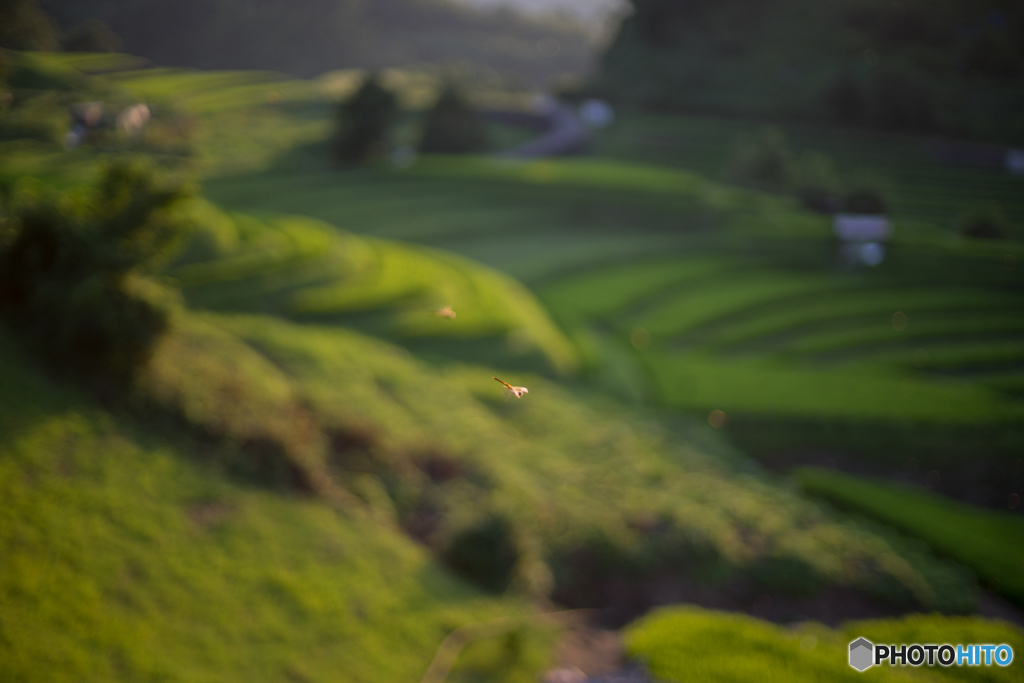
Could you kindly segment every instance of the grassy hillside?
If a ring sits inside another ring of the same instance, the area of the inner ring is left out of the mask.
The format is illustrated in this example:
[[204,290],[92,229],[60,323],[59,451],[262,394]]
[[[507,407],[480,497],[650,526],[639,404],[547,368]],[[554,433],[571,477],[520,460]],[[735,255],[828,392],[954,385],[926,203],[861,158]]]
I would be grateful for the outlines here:
[[[0,518],[0,669],[8,679],[23,681],[163,680],[167,681],[288,680],[417,681],[447,632],[467,622],[526,613],[526,604],[518,599],[486,597],[453,577],[399,531],[356,510],[343,510],[315,498],[280,494],[227,477],[195,443],[173,436],[160,438],[98,409],[81,395],[44,378],[3,333],[0,355],[0,496],[5,500]],[[546,657],[546,637],[531,633],[519,658],[497,656],[486,671],[489,680],[529,680]],[[478,680],[480,661],[464,665],[460,680]]]
[[850,622],[835,630],[810,623],[787,629],[741,615],[727,615],[690,608],[673,608],[654,613],[630,627],[627,633],[627,648],[632,655],[643,660],[658,680],[712,682],[760,679],[794,681],[854,681],[865,675],[883,681],[1010,681],[1019,679],[1019,664],[1016,660],[1009,667],[890,667],[886,665],[869,669],[869,673],[858,672],[847,665],[848,643],[862,636],[875,643],[1009,643],[1016,653],[1024,644],[1021,631],[1004,622],[967,618],[908,617],[900,620]]
[[[221,180],[210,185],[212,195],[228,206],[311,214],[354,232],[403,239],[457,251],[521,277],[537,291],[612,390],[625,397],[652,397],[655,402],[691,411],[725,410],[742,445],[763,456],[794,450],[835,449],[900,469],[910,454],[947,473],[951,484],[965,471],[959,455],[966,452],[1003,464],[1020,447],[1012,425],[1020,418],[1019,386],[1020,326],[1018,260],[1024,257],[1017,241],[968,241],[927,220],[940,215],[951,221],[959,209],[953,199],[926,214],[909,207],[896,215],[896,236],[884,265],[874,270],[848,270],[839,265],[828,219],[801,210],[790,200],[708,181],[695,171],[604,161],[550,161],[513,165],[478,160],[424,159],[411,170],[386,174],[349,174],[342,183],[319,171],[300,175],[271,172]],[[1000,504],[1012,491],[999,479],[980,480],[976,474],[962,487],[993,492],[949,491]],[[988,195],[980,178],[972,196],[964,189],[963,205]],[[630,342],[637,329],[651,335],[642,351]],[[921,441],[920,431],[938,429],[945,436]],[[897,311],[908,317],[906,327],[892,327]],[[973,178],[986,172],[956,170]],[[811,421],[838,427],[809,428]]]
[[[565,374],[577,369],[577,353],[529,293],[511,278],[454,255],[386,240],[358,238],[317,221],[295,218],[261,221],[242,215],[227,217],[208,207],[203,211],[205,232],[193,242],[196,246],[180,258],[167,274],[181,284],[190,305],[201,308],[269,313],[306,321],[335,322],[372,331],[379,336],[401,339],[412,346],[452,358],[490,360],[505,356],[503,363]],[[439,318],[434,313],[448,305],[457,313],[454,319]]]
[[[40,633],[59,633],[61,657],[41,677],[66,668],[97,679],[128,666],[127,678],[157,677],[167,667],[134,638],[172,640],[189,678],[240,676],[267,662],[256,676],[325,679],[366,643],[352,680],[413,678],[446,632],[466,622],[525,609],[528,599],[553,599],[563,605],[609,607],[608,620],[624,622],[656,603],[691,601],[787,621],[920,610],[967,614],[976,608],[977,582],[963,566],[940,558],[893,530],[831,511],[776,482],[704,424],[708,409],[725,410],[727,431],[736,441],[774,426],[758,456],[779,445],[817,448],[838,425],[853,425],[858,456],[901,469],[910,442],[926,450],[950,428],[983,452],[973,469],[955,452],[943,481],[980,469],[992,477],[1019,444],[1019,270],[1006,269],[1017,242],[964,240],[900,218],[890,259],[878,270],[850,272],[835,265],[828,221],[785,197],[724,184],[695,171],[608,158],[517,163],[483,158],[423,158],[410,168],[335,169],[326,161],[331,109],[311,84],[265,74],[142,70],[124,58],[75,57],[75,62],[43,55],[32,60],[66,79],[90,69],[89,83],[159,99],[154,138],[101,140],[65,154],[53,138],[0,143],[6,176],[66,187],[91,180],[96,164],[113,151],[134,150],[203,180],[207,199],[187,207],[196,228],[178,258],[150,275],[182,290],[184,303],[112,416],[35,371],[9,342],[0,355],[13,369],[4,376],[0,483],[22,507],[0,527],[17,567],[55,566],[82,592],[68,601],[85,616],[76,622],[54,607],[62,593],[32,568],[0,576],[0,590]],[[533,677],[544,662],[544,636],[530,631],[521,650],[517,638],[489,642],[463,663],[463,680]],[[531,390],[525,398],[503,400],[495,375]],[[210,632],[184,632],[189,620],[222,624]],[[138,616],[131,610],[163,601],[176,606]],[[23,669],[43,656],[17,660],[14,647],[1,652]],[[458,313],[453,321],[429,314],[448,304]],[[86,520],[82,529],[53,524],[53,518]],[[339,633],[360,647],[338,648],[330,637]],[[84,463],[64,469],[65,448]],[[87,638],[112,633],[97,649]]]

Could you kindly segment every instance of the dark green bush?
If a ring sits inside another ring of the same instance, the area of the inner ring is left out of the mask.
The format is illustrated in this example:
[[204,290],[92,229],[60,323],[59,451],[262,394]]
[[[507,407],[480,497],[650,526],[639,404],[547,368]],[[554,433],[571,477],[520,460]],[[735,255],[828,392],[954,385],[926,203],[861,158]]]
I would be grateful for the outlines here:
[[354,96],[342,104],[340,111],[339,129],[335,141],[335,155],[341,161],[351,163],[364,162],[380,156],[386,151],[387,135],[397,112],[397,103],[395,95],[383,87],[375,75],[371,75],[364,82]]
[[0,5],[0,48],[19,50],[52,50],[57,44],[57,31],[50,19],[39,7],[36,0],[1,0]]
[[791,557],[767,557],[743,569],[743,573],[754,593],[766,593],[797,597],[811,595],[825,586],[825,580],[815,569],[800,559]]
[[146,358],[156,338],[166,329],[168,313],[154,285],[146,287],[138,272],[167,253],[181,232],[169,210],[188,194],[180,183],[162,183],[148,168],[127,162],[110,165],[99,187],[88,197],[15,197],[7,219],[6,238],[0,246],[0,312],[25,336],[32,347],[49,362],[79,378],[105,384],[125,382]]
[[101,21],[94,19],[88,19],[69,32],[62,42],[63,50],[69,52],[101,52],[106,53],[119,52],[121,48],[121,41],[111,28]]
[[888,209],[888,205],[881,190],[869,185],[854,185],[848,189],[843,198],[842,207],[843,211],[850,213],[865,214],[885,214]]
[[60,143],[68,127],[67,108],[60,104],[59,94],[54,93],[45,94],[10,103],[7,107],[0,106],[0,140],[29,139],[49,143]]
[[492,592],[499,593],[507,589],[512,581],[515,567],[520,557],[520,550],[515,529],[511,521],[502,515],[491,514],[472,526],[456,534],[450,542],[444,552],[445,560],[454,570],[465,578]]
[[809,153],[797,158],[790,171],[792,192],[807,208],[822,213],[835,213],[841,206],[840,196],[842,191],[842,179],[831,158],[823,154]]
[[789,194],[797,198],[808,208],[823,213],[834,213],[841,210],[856,213],[886,213],[887,207],[884,192],[876,186],[879,181],[875,178],[843,177],[829,156],[813,152],[797,153],[792,150],[785,135],[776,128],[764,128],[757,135],[741,137],[737,140],[726,170],[727,179],[736,183],[772,192]]
[[1001,239],[1006,236],[1008,229],[1008,223],[997,202],[989,202],[973,207],[960,216],[957,227],[959,233],[967,237],[979,239]]
[[777,191],[786,189],[791,181],[793,156],[785,136],[776,128],[765,128],[754,137],[741,137],[735,143],[733,153],[727,169],[727,174],[731,180],[743,184]]
[[453,85],[445,88],[428,116],[420,144],[420,152],[428,153],[454,154],[479,152],[486,148],[486,139],[482,123],[477,113]]
[[[9,53],[0,49],[0,98],[4,97],[4,93],[8,76],[12,70],[12,60]],[[6,107],[9,103],[5,100],[0,100],[0,110]]]

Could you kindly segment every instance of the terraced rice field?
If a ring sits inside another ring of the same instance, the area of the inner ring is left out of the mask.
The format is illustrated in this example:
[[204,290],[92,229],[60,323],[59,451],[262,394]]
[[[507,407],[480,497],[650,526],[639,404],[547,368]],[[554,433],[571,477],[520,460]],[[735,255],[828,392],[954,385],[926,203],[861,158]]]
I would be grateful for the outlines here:
[[[892,201],[895,237],[882,267],[854,272],[838,265],[828,218],[804,211],[791,199],[733,187],[718,181],[737,135],[760,127],[740,121],[631,116],[598,137],[592,158],[516,163],[480,158],[422,158],[410,168],[338,169],[331,164],[326,145],[332,130],[332,106],[313,84],[268,74],[195,72],[82,62],[111,83],[182,108],[203,123],[195,145],[206,196],[223,209],[253,216],[221,236],[216,267],[194,263],[177,272],[193,306],[283,314],[299,321],[341,323],[388,337],[431,359],[449,354],[499,367],[564,372],[582,363],[597,387],[655,408],[689,412],[725,411],[728,428],[743,447],[760,456],[793,449],[827,451],[866,435],[855,453],[899,468],[910,452],[939,445],[949,461],[1009,457],[1022,445],[1018,427],[1024,415],[1024,305],[1021,300],[1024,248],[1019,241],[973,241],[955,237],[948,230],[958,212],[972,202],[995,199],[1018,228],[1024,224],[1023,180],[986,170],[947,166],[932,157],[925,140],[792,126],[785,129],[795,150],[829,153],[844,174],[882,173]],[[472,307],[495,298],[520,302],[516,319],[455,320],[462,347],[436,335],[437,320],[409,321],[434,306]],[[516,278],[539,296],[562,331],[508,278]],[[449,251],[493,269],[487,270],[432,250]],[[280,216],[304,216],[321,222],[300,224]]]
[[[926,138],[851,130],[847,131],[792,124],[777,126],[787,137],[795,152],[823,153],[832,158],[841,174],[871,177],[887,191],[894,214],[904,219],[926,221],[947,229],[958,212],[979,201],[996,200],[1015,227],[1014,236],[1024,237],[1024,178],[1009,175],[1003,170],[950,165],[941,161],[931,150],[932,141]],[[690,117],[651,116],[632,117],[614,129],[598,143],[598,152],[605,156],[631,161],[638,161],[693,170],[714,179],[722,176],[737,136],[752,133],[765,125],[747,121]]]

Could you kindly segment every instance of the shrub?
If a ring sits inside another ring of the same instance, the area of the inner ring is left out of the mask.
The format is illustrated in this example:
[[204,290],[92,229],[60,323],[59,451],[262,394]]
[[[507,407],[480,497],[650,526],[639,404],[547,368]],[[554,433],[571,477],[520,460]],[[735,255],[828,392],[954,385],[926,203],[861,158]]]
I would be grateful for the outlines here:
[[344,162],[364,162],[383,155],[388,132],[397,112],[397,103],[394,95],[382,86],[375,75],[370,75],[355,94],[340,107],[340,124],[335,143],[335,153],[337,158]]
[[4,98],[5,96],[4,90],[6,86],[7,78],[12,69],[12,60],[8,53],[0,49],[0,110],[6,107],[8,103]]
[[520,551],[516,532],[510,520],[501,515],[491,514],[472,526],[456,534],[444,552],[445,560],[454,570],[465,578],[492,592],[499,593],[507,589],[512,581],[515,567],[519,559]]
[[0,140],[23,139],[30,139],[48,143],[59,143],[63,138],[67,130],[67,117],[66,108],[59,105],[59,96],[55,93],[47,93],[43,95],[29,98],[0,109]]
[[39,7],[36,0],[3,0],[0,4],[0,48],[19,50],[50,50],[57,44],[57,30],[47,16]]
[[881,190],[868,184],[855,184],[848,189],[843,198],[842,206],[843,210],[850,213],[865,214],[885,214],[888,209],[888,205]]
[[830,157],[822,154],[811,153],[800,157],[791,170],[793,193],[807,208],[823,213],[835,213],[841,206],[840,198],[842,181]]
[[453,154],[478,152],[486,148],[486,140],[482,124],[476,112],[455,87],[449,85],[444,90],[428,116],[420,145],[420,152],[431,153]]
[[1006,236],[1008,227],[1007,221],[998,203],[993,201],[973,207],[967,211],[959,218],[957,227],[959,233],[967,237],[979,239],[1001,239]]
[[792,172],[792,153],[782,132],[774,128],[765,128],[756,137],[741,137],[736,141],[727,173],[730,178],[739,183],[767,189],[778,190],[785,189],[790,183]]
[[782,131],[774,128],[765,128],[755,136],[737,138],[726,174],[731,181],[769,191],[789,194],[797,198],[808,208],[823,213],[834,213],[841,210],[859,213],[885,213],[887,206],[882,192],[875,187],[875,179],[851,180],[842,177],[831,158],[821,153],[794,153]]
[[109,166],[99,187],[87,198],[68,195],[62,198],[17,197],[10,212],[7,238],[0,246],[0,310],[46,359],[78,377],[104,383],[128,381],[134,369],[146,359],[153,343],[167,326],[167,311],[158,289],[140,282],[139,269],[156,261],[168,251],[181,230],[168,211],[187,194],[182,185],[161,183],[149,169],[135,164],[117,163]]
[[66,35],[61,45],[66,52],[93,52],[112,53],[121,51],[121,41],[111,28],[101,21],[94,19],[84,21]]

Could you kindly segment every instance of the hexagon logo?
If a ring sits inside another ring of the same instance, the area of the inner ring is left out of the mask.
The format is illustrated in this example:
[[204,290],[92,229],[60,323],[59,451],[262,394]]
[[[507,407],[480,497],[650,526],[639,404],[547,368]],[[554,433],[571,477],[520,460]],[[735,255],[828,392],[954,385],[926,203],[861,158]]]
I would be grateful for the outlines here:
[[872,643],[863,638],[859,638],[849,644],[849,665],[859,671],[863,671],[873,665],[873,651],[874,647]]

